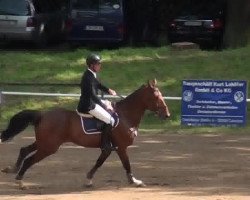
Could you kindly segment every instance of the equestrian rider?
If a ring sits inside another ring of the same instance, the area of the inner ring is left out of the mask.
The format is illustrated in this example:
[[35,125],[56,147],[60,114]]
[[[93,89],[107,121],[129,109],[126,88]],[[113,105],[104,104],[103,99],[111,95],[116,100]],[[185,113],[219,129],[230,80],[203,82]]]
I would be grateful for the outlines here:
[[97,78],[97,74],[101,69],[101,56],[97,54],[93,54],[88,55],[86,59],[87,69],[84,73],[82,77],[80,85],[81,89],[81,94],[77,110],[80,114],[83,113],[88,113],[100,120],[105,122],[104,128],[102,129],[101,144],[101,149],[109,151],[113,149],[111,141],[111,131],[114,126],[115,120],[107,110],[112,108],[108,107],[97,95],[97,91],[98,89],[102,91],[111,95],[116,95],[115,91],[103,85],[99,82]]

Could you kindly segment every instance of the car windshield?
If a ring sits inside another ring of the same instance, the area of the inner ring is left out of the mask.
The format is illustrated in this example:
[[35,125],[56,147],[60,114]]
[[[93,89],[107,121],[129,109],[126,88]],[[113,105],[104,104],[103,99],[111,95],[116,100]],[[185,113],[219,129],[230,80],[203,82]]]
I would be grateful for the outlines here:
[[187,7],[183,10],[181,11],[179,16],[184,19],[185,17],[189,16],[190,19],[190,16],[193,16],[193,18],[205,18],[218,17],[223,15],[223,11],[222,6],[215,5],[209,4],[209,6],[206,4],[202,4],[198,6],[191,6]]
[[116,9],[120,8],[120,4],[119,0],[83,0],[85,1],[79,0],[73,0],[72,7],[76,9],[89,10],[109,10]]
[[28,4],[27,1],[21,0],[0,0],[0,15],[12,15],[25,16],[29,14]]

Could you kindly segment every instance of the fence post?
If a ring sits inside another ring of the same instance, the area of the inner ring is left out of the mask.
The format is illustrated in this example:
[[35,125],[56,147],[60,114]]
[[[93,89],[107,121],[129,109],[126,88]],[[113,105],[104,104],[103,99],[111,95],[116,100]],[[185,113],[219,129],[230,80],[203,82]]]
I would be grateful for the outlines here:
[[[0,89],[0,117],[1,119],[1,115],[2,111],[1,110],[2,110],[1,106],[2,108],[3,100],[3,95],[1,90]],[[1,140],[0,138],[0,142],[1,144]]]
[[4,103],[4,95],[2,91],[0,89],[0,109],[1,107]]
[[2,91],[0,91],[0,105],[1,105],[3,100],[2,95]]

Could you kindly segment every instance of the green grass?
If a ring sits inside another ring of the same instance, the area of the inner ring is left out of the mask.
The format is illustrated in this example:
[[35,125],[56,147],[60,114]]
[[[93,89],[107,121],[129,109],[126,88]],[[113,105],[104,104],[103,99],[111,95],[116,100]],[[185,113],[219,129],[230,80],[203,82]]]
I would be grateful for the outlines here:
[[[250,78],[250,46],[240,49],[219,51],[209,51],[191,50],[179,51],[173,50],[168,47],[154,48],[124,48],[113,50],[105,50],[99,51],[103,58],[103,69],[99,76],[102,82],[114,89],[120,94],[129,94],[148,80],[153,78],[157,78],[159,86],[164,96],[181,96],[181,81],[184,79],[208,79],[231,80],[245,80],[249,82]],[[90,51],[83,48],[74,51],[58,52],[1,52],[0,57],[0,82],[41,83],[79,83],[82,74],[86,67],[85,62],[85,57]],[[248,133],[250,129],[249,120],[246,127],[240,128],[214,127],[184,127],[180,126],[180,101],[167,101],[173,117],[167,121],[159,121],[152,113],[147,112],[141,124],[141,129],[153,129],[179,133],[186,132],[194,133],[221,132],[225,132]],[[47,109],[54,106],[60,106],[75,109],[78,99],[74,98],[35,97],[5,96],[5,104],[1,106],[0,128],[6,125],[9,118],[15,113],[25,108],[42,109]],[[66,93],[79,93],[79,88],[75,87],[55,87],[5,86],[0,86],[0,90],[7,91],[59,92]],[[250,115],[248,107],[248,120]],[[247,97],[250,98],[249,92]]]

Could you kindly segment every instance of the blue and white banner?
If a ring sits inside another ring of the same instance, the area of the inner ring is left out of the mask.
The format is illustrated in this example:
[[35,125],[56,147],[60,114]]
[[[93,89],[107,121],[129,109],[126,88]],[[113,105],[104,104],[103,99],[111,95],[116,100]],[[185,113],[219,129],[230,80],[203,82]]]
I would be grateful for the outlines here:
[[198,126],[206,125],[215,126],[223,125],[226,126],[241,126],[246,124],[247,98],[247,82],[243,81],[227,80],[228,81],[220,80],[183,80],[182,85],[183,89],[182,94],[182,109],[181,122],[183,125]]

